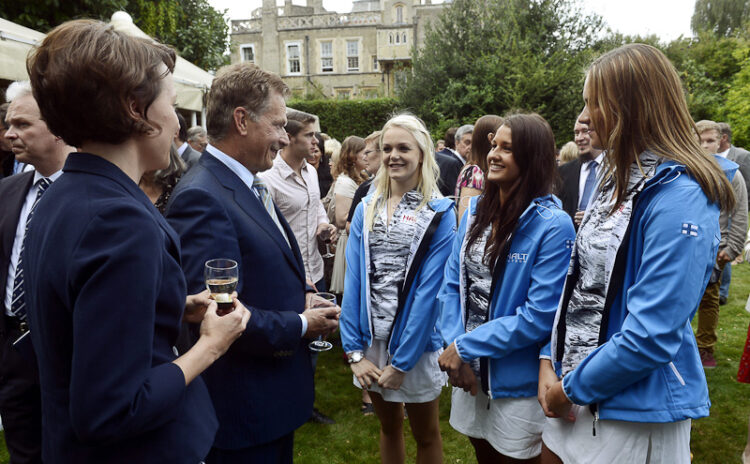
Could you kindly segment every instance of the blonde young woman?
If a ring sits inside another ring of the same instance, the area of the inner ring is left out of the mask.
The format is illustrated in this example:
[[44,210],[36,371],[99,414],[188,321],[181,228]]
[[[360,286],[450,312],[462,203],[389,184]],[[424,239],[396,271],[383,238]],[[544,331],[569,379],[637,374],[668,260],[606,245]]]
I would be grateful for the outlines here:
[[336,248],[330,286],[329,288],[332,293],[341,294],[344,290],[344,278],[346,270],[345,252],[347,240],[346,225],[348,213],[357,188],[365,180],[361,172],[367,167],[365,151],[366,146],[363,138],[355,136],[348,136],[342,144],[339,157],[334,167],[333,174],[335,181],[333,187],[333,215],[334,223],[338,230],[339,236]]
[[548,417],[542,437],[545,447],[542,454],[543,462],[598,462],[617,463],[651,462],[690,463],[690,420],[707,416],[710,405],[706,380],[690,324],[710,276],[717,255],[719,207],[730,207],[735,201],[727,176],[733,176],[737,165],[705,156],[698,142],[696,129],[687,107],[680,79],[670,61],[654,47],[632,43],[602,55],[589,68],[583,90],[584,117],[590,117],[593,146],[607,150],[606,169],[598,195],[584,216],[577,235],[568,274],[552,334],[550,359],[540,360],[539,399]]
[[341,338],[353,372],[355,385],[368,389],[381,425],[380,441],[381,461],[388,463],[404,463],[403,420],[403,402],[408,412],[412,431],[417,444],[417,463],[442,463],[442,443],[439,430],[438,403],[445,377],[436,363],[443,344],[435,328],[438,312],[436,295],[442,281],[444,264],[449,254],[454,234],[455,218],[452,201],[442,198],[437,187],[437,168],[432,141],[423,123],[414,116],[401,114],[385,123],[381,137],[383,164],[374,181],[376,190],[358,205],[352,221],[346,255],[347,263],[346,288],[342,305]]

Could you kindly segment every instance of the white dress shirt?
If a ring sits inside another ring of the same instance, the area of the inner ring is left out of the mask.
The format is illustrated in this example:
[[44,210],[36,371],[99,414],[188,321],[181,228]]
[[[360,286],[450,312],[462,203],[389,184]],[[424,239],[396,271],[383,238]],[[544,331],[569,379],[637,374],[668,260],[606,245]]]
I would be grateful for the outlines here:
[[183,143],[177,150],[179,156],[182,157],[183,153],[184,153],[188,146],[188,144],[187,142],[183,142]]
[[[588,175],[590,161],[585,162],[582,160],[579,177],[579,188],[578,201],[577,205],[580,205],[585,187],[586,179]],[[601,174],[605,152],[601,152],[594,160],[597,164],[597,170],[596,174],[597,178],[597,183]]]
[[[11,252],[10,261],[8,267],[8,273],[6,283],[6,290],[4,303],[5,307],[5,314],[10,316],[14,315],[10,312],[15,277],[22,246],[25,234],[26,221],[37,194],[38,190],[37,182],[44,177],[39,172],[35,172],[32,185],[28,192],[20,213],[15,236]],[[59,170],[47,178],[52,182],[56,181],[62,174],[62,170]]]
[[303,260],[307,279],[314,283],[323,278],[323,261],[318,249],[316,233],[319,225],[329,223],[327,215],[320,198],[320,193],[316,169],[303,160],[301,176],[294,171],[280,155],[274,159],[272,169],[258,174],[266,184],[276,205],[280,210],[289,224],[298,243]]
[[[206,151],[225,165],[240,178],[241,181],[260,199],[255,189],[253,188],[254,174],[251,172],[243,165],[236,160],[210,144],[207,144]],[[308,324],[306,317],[301,314],[299,314],[302,324],[302,331],[301,335],[304,336],[307,330]],[[286,235],[282,232],[283,235],[286,239]]]
[[723,158],[727,158],[728,154],[731,149],[731,145],[728,149],[722,152],[717,153],[715,154]]

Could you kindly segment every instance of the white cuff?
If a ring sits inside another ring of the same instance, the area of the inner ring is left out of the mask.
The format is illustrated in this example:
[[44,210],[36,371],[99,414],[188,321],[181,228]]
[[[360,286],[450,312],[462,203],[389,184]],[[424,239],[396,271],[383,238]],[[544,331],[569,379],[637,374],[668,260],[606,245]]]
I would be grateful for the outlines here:
[[298,314],[301,320],[302,326],[301,333],[301,337],[304,337],[307,331],[308,327],[308,322],[306,318],[303,314]]

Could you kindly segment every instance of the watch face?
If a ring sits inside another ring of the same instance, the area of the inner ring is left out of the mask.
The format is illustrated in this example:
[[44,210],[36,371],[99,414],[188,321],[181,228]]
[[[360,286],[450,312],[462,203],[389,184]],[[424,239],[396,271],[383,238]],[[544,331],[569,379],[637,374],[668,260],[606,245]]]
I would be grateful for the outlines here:
[[349,357],[349,362],[352,363],[356,363],[361,361],[363,357],[363,354],[360,352],[353,352]]

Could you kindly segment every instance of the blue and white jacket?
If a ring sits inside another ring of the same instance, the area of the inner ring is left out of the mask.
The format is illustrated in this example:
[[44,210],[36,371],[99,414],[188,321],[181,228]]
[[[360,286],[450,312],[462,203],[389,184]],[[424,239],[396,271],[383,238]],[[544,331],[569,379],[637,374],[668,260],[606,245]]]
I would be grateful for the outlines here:
[[[709,201],[699,185],[686,171],[683,165],[668,161],[657,167],[654,177],[648,180],[643,191],[634,198],[633,212],[628,228],[617,253],[606,298],[597,348],[563,379],[563,389],[572,403],[591,406],[596,419],[665,423],[708,416],[710,404],[705,376],[690,322],[696,311],[710,277],[720,241],[719,206]],[[573,258],[557,315],[551,341],[553,363],[558,371],[564,350],[566,308],[578,274],[578,262]],[[716,158],[730,179],[738,166],[728,160]]]
[[[452,200],[440,198],[430,201],[416,213],[418,229],[412,240],[404,284],[399,293],[399,304],[387,346],[389,362],[396,369],[406,372],[414,367],[423,353],[435,351],[442,347],[442,341],[435,326],[439,311],[436,296],[442,282],[444,263],[448,257],[455,232],[456,222]],[[360,351],[372,344],[372,327],[370,301],[370,275],[369,230],[364,226],[364,212],[370,201],[374,201],[373,195],[367,195],[357,207],[352,220],[346,252],[347,267],[340,325],[342,344],[345,352]]]
[[443,285],[438,296],[441,302],[440,330],[447,345],[455,341],[459,356],[466,362],[480,357],[482,388],[491,398],[508,397],[530,397],[537,396],[540,348],[548,343],[555,314],[560,298],[575,236],[575,231],[569,215],[562,210],[560,200],[551,195],[534,199],[520,216],[509,246],[495,265],[488,321],[469,333],[465,333],[467,291],[465,257],[468,233],[475,218],[479,197],[473,197],[463,217],[446,266]]

